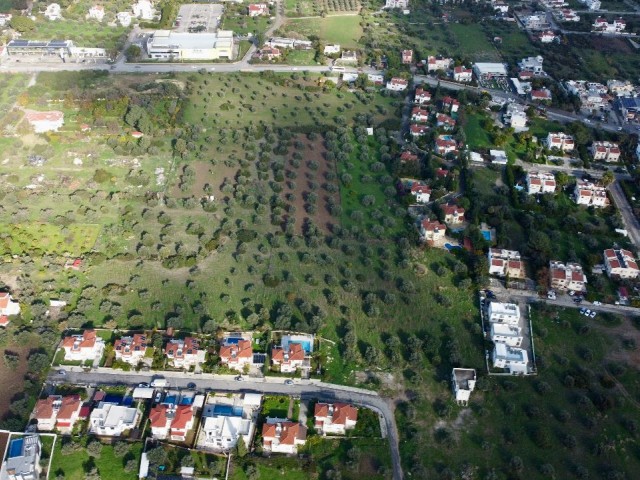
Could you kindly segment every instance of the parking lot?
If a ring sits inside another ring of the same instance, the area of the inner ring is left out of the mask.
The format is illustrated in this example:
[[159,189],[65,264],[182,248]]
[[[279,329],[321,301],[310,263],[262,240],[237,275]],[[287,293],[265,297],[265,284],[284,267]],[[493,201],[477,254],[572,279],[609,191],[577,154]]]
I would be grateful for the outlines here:
[[224,4],[183,4],[180,8],[175,25],[175,32],[193,32],[214,33],[217,31],[224,9]]

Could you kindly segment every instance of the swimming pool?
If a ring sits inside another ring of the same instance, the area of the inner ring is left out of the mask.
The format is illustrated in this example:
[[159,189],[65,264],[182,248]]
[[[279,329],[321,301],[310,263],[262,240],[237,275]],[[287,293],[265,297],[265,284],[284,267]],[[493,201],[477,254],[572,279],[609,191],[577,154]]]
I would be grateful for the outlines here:
[[163,402],[165,404],[175,404],[177,400],[177,396],[175,395],[170,395],[166,396]]
[[488,241],[491,241],[491,232],[487,230],[481,230],[481,233],[484,239]]
[[185,397],[181,399],[179,403],[181,405],[192,405],[193,401],[194,401],[194,397]]
[[16,438],[18,439],[14,439],[10,442],[8,458],[13,458],[21,455],[22,453],[23,448],[24,440],[23,438]]
[[458,245],[453,245],[449,243],[445,243],[445,248],[446,248],[450,251],[455,249],[459,249],[462,248]]
[[234,407],[231,405],[225,405],[215,404],[213,410],[212,414],[223,416],[242,416],[242,408],[238,407]]
[[124,397],[121,395],[110,394],[106,394],[103,400],[104,402],[108,403],[121,404],[123,401]]

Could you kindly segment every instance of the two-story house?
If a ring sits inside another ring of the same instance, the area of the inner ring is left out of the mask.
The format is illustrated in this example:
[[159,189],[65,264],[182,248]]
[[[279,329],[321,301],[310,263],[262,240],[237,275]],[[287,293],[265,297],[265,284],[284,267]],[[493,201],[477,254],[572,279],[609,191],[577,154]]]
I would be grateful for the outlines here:
[[576,263],[564,263],[552,260],[549,267],[550,283],[552,289],[573,291],[578,292],[582,292],[586,291],[587,278],[583,271],[582,266]]
[[187,369],[202,363],[205,361],[205,350],[201,349],[198,339],[191,337],[187,337],[183,339],[173,339],[168,342],[165,348],[165,354],[170,364],[174,367]]
[[70,361],[93,361],[101,358],[105,347],[105,343],[103,339],[98,337],[95,330],[92,329],[84,331],[82,335],[73,335],[64,337],[61,344],[61,348],[65,350],[65,360]]
[[306,443],[307,428],[299,423],[288,421],[282,421],[278,419],[267,419],[267,421],[263,426],[262,432],[263,444],[263,451],[271,453],[278,453],[293,454],[297,453],[298,447]]
[[347,430],[355,428],[357,422],[358,410],[355,406],[344,403],[319,403],[315,405],[314,415],[315,419],[315,427],[318,432],[324,435],[331,434],[344,435]]
[[145,356],[148,345],[148,340],[146,335],[142,334],[135,334],[132,336],[128,336],[122,337],[114,342],[114,351],[116,360],[120,360],[133,365],[137,365]]

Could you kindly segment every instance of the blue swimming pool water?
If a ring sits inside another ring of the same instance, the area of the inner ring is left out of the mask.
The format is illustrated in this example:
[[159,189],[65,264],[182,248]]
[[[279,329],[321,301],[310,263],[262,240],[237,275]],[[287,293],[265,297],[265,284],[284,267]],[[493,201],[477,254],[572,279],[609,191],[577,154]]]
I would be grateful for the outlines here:
[[481,233],[484,239],[488,241],[491,241],[491,232],[487,230],[482,230]]
[[133,398],[131,397],[125,397],[122,402],[122,405],[129,407],[130,406],[133,404]]
[[163,402],[165,404],[175,404],[177,400],[177,396],[173,395],[169,395],[171,396],[166,396]]
[[181,405],[191,405],[193,402],[194,398],[192,397],[184,397],[186,398],[182,398],[179,403]]
[[234,407],[230,405],[215,405],[213,409],[213,415],[230,416],[242,416],[242,408],[238,407]]
[[453,245],[449,243],[445,243],[445,248],[449,249],[448,250],[458,249],[462,248],[458,245]]
[[124,398],[122,395],[108,394],[104,396],[104,402],[109,403],[113,403],[120,404],[123,402],[123,398]]
[[14,439],[10,442],[9,451],[9,458],[13,458],[18,456],[22,454],[22,451],[24,440],[23,438],[17,438],[19,439]]
[[311,342],[309,341],[297,341],[291,343],[296,343],[300,344],[305,352],[308,353],[311,351]]
[[232,337],[228,337],[225,341],[225,342],[227,345],[238,344],[242,339],[243,338],[235,337],[237,338]]

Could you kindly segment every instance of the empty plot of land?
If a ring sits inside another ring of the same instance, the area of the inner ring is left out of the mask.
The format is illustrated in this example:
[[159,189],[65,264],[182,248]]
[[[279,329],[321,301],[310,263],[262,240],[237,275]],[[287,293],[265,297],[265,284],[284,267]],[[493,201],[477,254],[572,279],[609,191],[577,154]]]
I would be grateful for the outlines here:
[[179,14],[176,21],[175,28],[176,32],[203,32],[214,33],[217,31],[224,9],[223,4],[186,4],[180,6]]
[[[334,162],[326,159],[326,151],[321,136],[313,141],[302,135],[298,135],[293,142],[300,142],[305,146],[300,149],[292,148],[289,155],[290,161],[287,165],[286,170],[287,181],[283,194],[284,199],[295,207],[295,211],[289,215],[295,218],[296,233],[301,235],[305,220],[309,219],[325,233],[330,232],[330,224],[334,222],[327,206],[329,196],[334,196],[336,203],[340,203],[337,185],[333,194],[327,190],[327,186],[335,183],[330,174],[335,173]],[[302,154],[303,159],[298,162],[292,163],[296,150]]]

